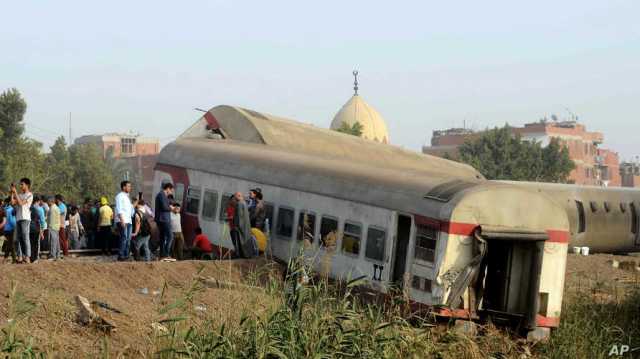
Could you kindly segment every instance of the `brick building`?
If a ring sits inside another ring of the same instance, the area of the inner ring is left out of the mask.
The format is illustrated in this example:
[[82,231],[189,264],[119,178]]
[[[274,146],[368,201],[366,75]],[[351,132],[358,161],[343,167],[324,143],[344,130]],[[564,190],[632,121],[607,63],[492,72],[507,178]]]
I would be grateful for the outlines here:
[[[512,127],[513,133],[518,134],[525,140],[533,140],[540,142],[542,146],[547,146],[552,138],[558,139],[562,145],[568,148],[570,158],[575,162],[575,168],[569,176],[571,182],[583,185],[621,186],[622,182],[619,170],[619,159],[617,153],[609,150],[597,147],[603,142],[603,134],[599,132],[588,132],[585,126],[574,121],[543,121],[526,124],[522,127]],[[434,131],[431,141],[431,146],[423,146],[423,153],[444,157],[448,156],[453,158],[457,157],[457,148],[467,140],[479,136],[482,132],[476,132],[466,129],[457,129]]]
[[620,173],[622,181],[622,187],[640,187],[640,162],[624,162],[620,164]]
[[126,134],[111,133],[102,135],[87,135],[75,139],[74,144],[95,144],[102,150],[105,157],[110,153],[119,163],[124,170],[123,179],[128,178],[134,185],[134,191],[142,191],[147,199],[152,198],[153,175],[153,171],[160,149],[160,142],[158,138],[150,138],[144,137],[134,134]]

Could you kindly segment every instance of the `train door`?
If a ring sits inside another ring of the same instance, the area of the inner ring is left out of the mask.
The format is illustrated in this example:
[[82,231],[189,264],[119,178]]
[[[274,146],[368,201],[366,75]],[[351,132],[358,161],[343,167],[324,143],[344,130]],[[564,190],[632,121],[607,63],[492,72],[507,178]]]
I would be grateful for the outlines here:
[[487,233],[483,230],[482,237],[486,240],[487,246],[486,255],[483,261],[483,267],[486,266],[486,271],[482,299],[482,311],[496,322],[504,321],[513,324],[519,324],[528,329],[536,327],[536,315],[538,311],[540,280],[544,250],[544,244],[547,237],[545,233],[528,234],[524,236],[514,233]]
[[399,286],[403,285],[403,280],[406,269],[407,252],[411,236],[412,218],[408,216],[399,214],[397,217],[397,228],[395,238],[395,251],[393,269],[392,278],[392,282]]

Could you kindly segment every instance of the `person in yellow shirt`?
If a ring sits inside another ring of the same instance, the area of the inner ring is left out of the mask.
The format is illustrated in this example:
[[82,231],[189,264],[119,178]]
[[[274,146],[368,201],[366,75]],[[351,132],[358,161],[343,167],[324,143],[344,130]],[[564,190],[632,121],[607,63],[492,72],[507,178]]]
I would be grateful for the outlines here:
[[113,218],[114,214],[112,209],[109,205],[109,203],[106,197],[102,197],[100,201],[101,206],[100,206],[98,214],[98,236],[103,255],[111,255],[111,241],[112,233],[111,231]]

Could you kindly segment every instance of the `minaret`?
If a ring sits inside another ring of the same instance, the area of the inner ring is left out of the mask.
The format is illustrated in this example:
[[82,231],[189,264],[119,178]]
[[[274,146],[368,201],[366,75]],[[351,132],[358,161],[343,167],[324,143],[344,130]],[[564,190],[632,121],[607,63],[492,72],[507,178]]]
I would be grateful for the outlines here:
[[354,77],[354,96],[357,96],[358,94],[358,80],[357,75],[358,77],[358,71],[356,70],[355,69],[352,73]]

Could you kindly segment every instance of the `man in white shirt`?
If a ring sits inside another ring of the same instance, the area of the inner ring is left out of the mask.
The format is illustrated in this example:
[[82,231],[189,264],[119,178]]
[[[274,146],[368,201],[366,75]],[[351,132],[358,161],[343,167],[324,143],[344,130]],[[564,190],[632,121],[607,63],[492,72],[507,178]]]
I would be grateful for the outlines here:
[[11,184],[11,195],[18,205],[18,209],[16,214],[17,226],[16,246],[17,258],[18,263],[24,262],[29,263],[31,254],[30,247],[30,238],[29,234],[31,217],[31,206],[33,202],[33,195],[30,191],[31,182],[29,178],[22,178],[20,181],[21,194],[18,194],[15,184]]
[[132,188],[130,181],[123,181],[121,184],[121,191],[115,198],[115,222],[120,234],[120,239],[118,255],[118,261],[127,261],[129,258],[130,246],[132,230],[132,218],[134,209],[129,194]]

